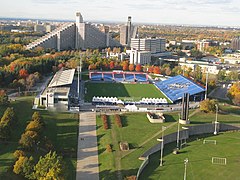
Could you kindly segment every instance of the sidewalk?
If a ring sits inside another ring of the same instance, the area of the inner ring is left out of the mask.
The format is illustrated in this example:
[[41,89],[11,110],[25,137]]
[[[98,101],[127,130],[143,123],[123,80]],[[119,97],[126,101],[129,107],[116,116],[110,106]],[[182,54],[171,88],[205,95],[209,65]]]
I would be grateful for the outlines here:
[[79,134],[78,141],[77,164],[76,180],[99,180],[99,176],[98,151],[97,143],[96,126],[96,113],[94,112],[83,112],[85,113],[80,113]]

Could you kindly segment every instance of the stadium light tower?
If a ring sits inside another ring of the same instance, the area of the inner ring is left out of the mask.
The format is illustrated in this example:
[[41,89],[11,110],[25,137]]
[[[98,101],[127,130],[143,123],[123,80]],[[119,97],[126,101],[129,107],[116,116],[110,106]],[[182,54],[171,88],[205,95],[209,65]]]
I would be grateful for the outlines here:
[[179,123],[180,119],[180,113],[179,116],[178,124],[177,137],[177,149],[179,149],[179,145],[180,133],[180,121]]
[[208,78],[209,74],[208,69],[207,67],[206,81],[205,94],[205,101],[207,99],[207,95],[208,85]]
[[185,168],[184,173],[184,180],[186,180],[187,173],[187,169],[188,159],[187,157],[184,161]]
[[160,158],[160,166],[163,166],[163,153],[164,139],[164,130],[167,128],[164,126],[162,126],[162,137],[163,138],[159,139],[156,140],[161,142]]
[[217,122],[218,110],[218,106],[219,105],[215,104],[216,110],[216,117],[215,121],[214,125],[215,123],[214,130],[214,135],[217,135],[217,126],[218,120]]

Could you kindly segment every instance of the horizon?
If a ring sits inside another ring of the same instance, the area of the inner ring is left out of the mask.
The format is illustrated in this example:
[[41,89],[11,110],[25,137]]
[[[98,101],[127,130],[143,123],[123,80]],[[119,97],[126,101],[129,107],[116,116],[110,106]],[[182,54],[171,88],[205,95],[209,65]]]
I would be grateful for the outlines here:
[[201,0],[201,2],[196,2],[192,0],[165,0],[161,1],[157,0],[153,0],[149,2],[145,0],[134,0],[130,2],[125,0],[121,1],[121,5],[118,1],[112,0],[113,1],[107,0],[98,1],[94,0],[90,2],[83,0],[78,1],[74,0],[24,0],[20,2],[16,0],[6,1],[1,3],[0,12],[0,18],[22,18],[56,20],[61,20],[74,21],[75,12],[80,11],[85,21],[96,22],[96,21],[105,22],[119,22],[123,23],[127,21],[127,16],[132,16],[132,23],[149,24],[185,25],[204,26],[215,26],[240,27],[240,2],[236,0]]

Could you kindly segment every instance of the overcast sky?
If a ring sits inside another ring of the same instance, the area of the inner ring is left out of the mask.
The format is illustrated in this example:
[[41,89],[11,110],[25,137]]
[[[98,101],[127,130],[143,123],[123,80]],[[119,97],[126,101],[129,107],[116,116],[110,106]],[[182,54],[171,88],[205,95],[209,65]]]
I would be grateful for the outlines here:
[[240,26],[240,0],[0,0],[0,17],[9,17],[34,18],[57,19],[74,20],[75,11],[79,11],[82,13],[84,20],[93,21],[119,21],[124,22],[127,20],[127,16],[132,16],[133,23],[136,22],[150,23],[169,24],[184,24],[207,25],[219,25]]

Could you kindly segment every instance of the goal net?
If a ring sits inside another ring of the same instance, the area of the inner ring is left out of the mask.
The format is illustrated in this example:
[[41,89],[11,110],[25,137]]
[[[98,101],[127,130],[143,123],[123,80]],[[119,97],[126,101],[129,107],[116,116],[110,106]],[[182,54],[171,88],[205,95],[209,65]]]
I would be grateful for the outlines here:
[[226,165],[227,163],[227,159],[225,158],[216,157],[212,157],[212,164],[221,165]]
[[210,140],[204,139],[203,142],[203,144],[215,144],[216,146],[217,142],[216,140]]

